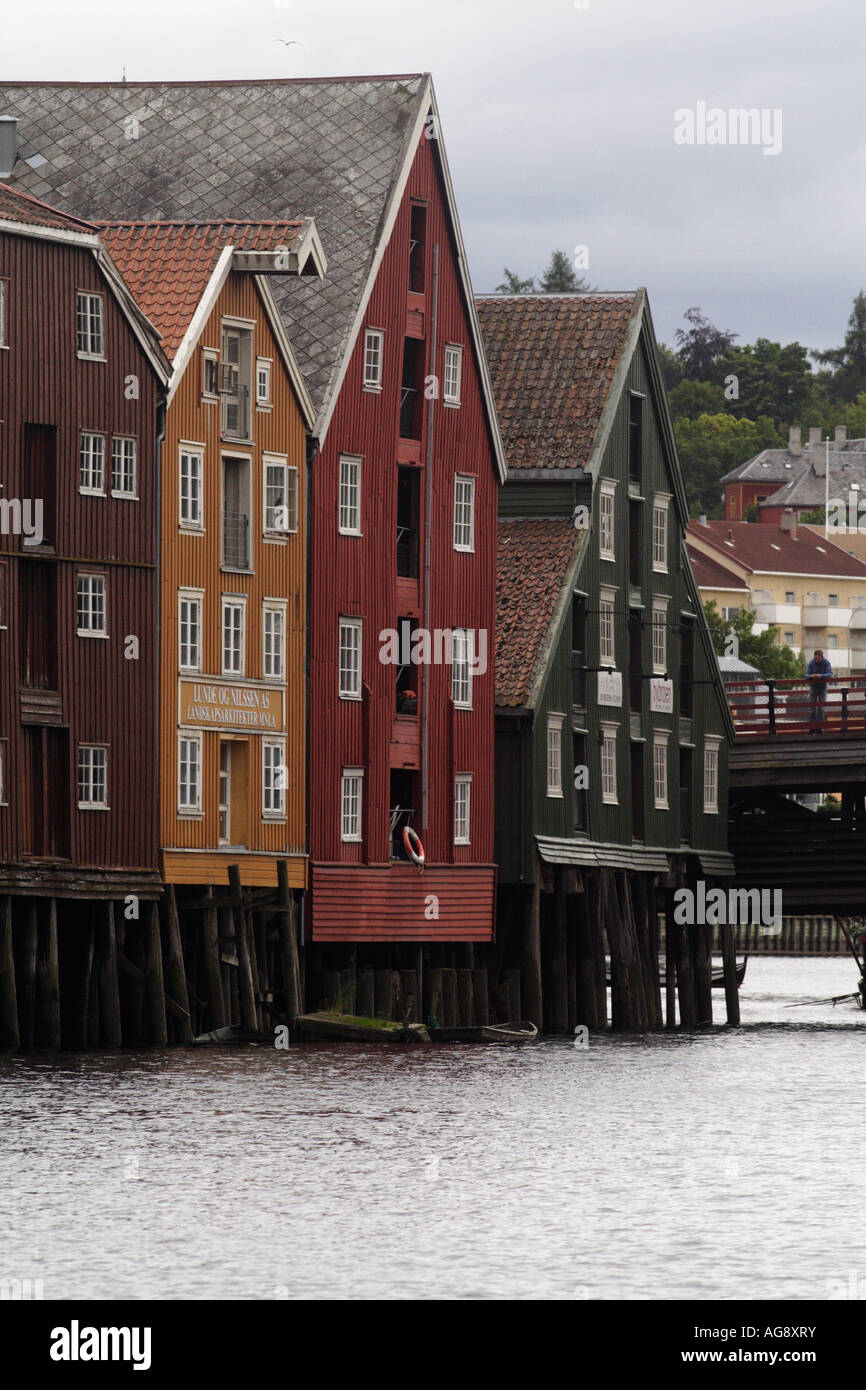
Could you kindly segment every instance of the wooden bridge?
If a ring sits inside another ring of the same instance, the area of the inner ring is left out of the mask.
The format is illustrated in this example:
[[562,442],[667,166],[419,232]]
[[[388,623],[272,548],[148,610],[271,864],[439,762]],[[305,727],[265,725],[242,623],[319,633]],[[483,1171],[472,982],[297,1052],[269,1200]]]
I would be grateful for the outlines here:
[[[737,737],[730,754],[729,847],[736,861],[736,886],[781,889],[785,914],[835,913],[848,919],[866,913],[866,677],[847,677],[827,679],[823,699],[814,699],[808,680],[742,681],[726,686]],[[792,798],[822,792],[833,800],[815,810]]]

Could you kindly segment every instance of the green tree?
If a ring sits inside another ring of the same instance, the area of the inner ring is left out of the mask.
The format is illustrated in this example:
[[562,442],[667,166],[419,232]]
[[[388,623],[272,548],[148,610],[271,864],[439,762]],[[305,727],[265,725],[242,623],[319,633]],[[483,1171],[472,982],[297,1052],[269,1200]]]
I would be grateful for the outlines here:
[[578,275],[572,262],[563,250],[555,250],[546,269],[542,275],[539,288],[544,293],[583,293],[590,292],[591,288],[584,278]]
[[703,414],[714,414],[725,411],[724,393],[722,387],[708,382],[694,381],[684,378],[668,394],[669,406],[674,420],[683,417],[693,419]]
[[710,600],[703,605],[714,649],[718,655],[729,655],[732,635],[736,640],[736,654],[743,661],[755,667],[763,679],[796,679],[805,675],[806,660],[788,647],[777,643],[778,629],[772,625],[758,635],[753,632],[755,613],[742,608],[728,620],[723,617],[714,601]]
[[536,290],[535,277],[521,279],[516,273],[505,267],[504,272],[505,280],[496,287],[496,293],[515,295],[531,293]]
[[767,415],[781,428],[799,419],[810,403],[814,377],[808,360],[808,350],[797,341],[784,345],[760,337],[755,343],[727,349],[714,366],[714,377],[726,384],[725,409],[735,417],[754,419]]
[[830,389],[831,399],[835,402],[851,402],[862,392],[866,391],[866,293],[861,290],[855,297],[844,341],[841,347],[812,354],[818,362],[825,364],[831,369]]
[[682,364],[685,376],[694,381],[705,381],[716,375],[714,368],[716,364],[730,349],[738,334],[720,330],[701,314],[699,307],[691,307],[685,311],[684,317],[690,325],[688,330],[678,329],[675,334],[678,355]]
[[669,393],[683,380],[684,372],[682,363],[675,351],[665,344],[660,342],[656,345],[665,388]]
[[702,414],[696,419],[680,418],[675,421],[676,438],[691,516],[704,513],[711,517],[721,517],[723,513],[721,477],[765,448],[783,446],[784,438],[771,419],[763,417],[755,421],[736,418],[721,412],[714,414]]

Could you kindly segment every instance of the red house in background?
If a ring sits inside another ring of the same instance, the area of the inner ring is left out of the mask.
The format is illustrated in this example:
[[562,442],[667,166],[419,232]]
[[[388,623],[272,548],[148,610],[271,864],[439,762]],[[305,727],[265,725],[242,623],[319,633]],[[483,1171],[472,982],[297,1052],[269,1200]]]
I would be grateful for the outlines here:
[[[497,492],[505,466],[430,77],[414,76],[214,83],[0,84],[0,106],[15,123],[15,183],[82,216],[98,219],[284,220],[299,213],[314,216],[329,257],[325,282],[274,283],[274,294],[318,414],[311,438],[309,840],[313,916],[303,934],[317,942],[483,942],[493,936],[494,635]],[[424,873],[406,857],[403,832],[408,827],[423,841]],[[447,662],[414,664],[424,633]],[[66,104],[75,112],[73,141],[54,113]],[[219,167],[212,161],[219,128]]]

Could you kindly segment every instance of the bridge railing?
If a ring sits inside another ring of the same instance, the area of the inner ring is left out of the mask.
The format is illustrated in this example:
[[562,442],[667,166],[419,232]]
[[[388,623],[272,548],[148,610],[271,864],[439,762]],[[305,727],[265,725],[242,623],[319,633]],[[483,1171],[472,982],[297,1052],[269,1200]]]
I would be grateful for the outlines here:
[[811,734],[860,737],[866,736],[866,677],[852,676],[813,681],[808,678],[730,682],[725,687],[738,738],[802,737]]

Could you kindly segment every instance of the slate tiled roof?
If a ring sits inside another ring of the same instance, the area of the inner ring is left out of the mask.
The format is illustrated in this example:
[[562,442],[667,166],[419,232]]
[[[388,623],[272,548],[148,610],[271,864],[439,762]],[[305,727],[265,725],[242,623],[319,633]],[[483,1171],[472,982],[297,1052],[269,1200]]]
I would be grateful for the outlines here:
[[498,524],[495,695],[496,706],[519,707],[533,703],[537,681],[546,664],[551,633],[551,624],[559,605],[570,566],[576,557],[586,533],[575,529],[571,519],[520,520],[500,519]]
[[0,220],[15,222],[45,228],[95,234],[95,227],[77,218],[65,214],[37,199],[23,193],[5,183],[0,183]]
[[734,557],[753,572],[813,575],[839,577],[866,578],[866,566],[852,555],[808,528],[799,526],[795,537],[789,532],[768,524],[720,521],[710,521],[705,525],[691,520],[688,526],[688,537],[697,537],[717,548],[723,564],[725,555]]
[[222,252],[227,245],[246,250],[266,250],[284,246],[289,249],[306,224],[302,221],[277,223],[182,223],[172,222],[104,223],[99,226],[101,238],[144,313],[161,333],[166,354],[173,359],[188,328]]
[[[781,485],[787,483],[812,468],[818,469],[823,478],[825,447],[823,443],[812,445],[807,443],[802,445],[800,454],[793,454],[786,448],[771,448],[763,450],[722,477],[721,482],[749,482]],[[831,472],[842,463],[850,460],[850,454],[862,454],[866,446],[866,440],[852,439],[844,442],[841,448],[835,447],[829,451]]]
[[[768,496],[762,506],[785,506],[805,508],[824,507],[826,494],[826,478],[825,457],[823,452],[819,455],[815,455],[782,486]],[[835,451],[831,450],[829,454],[831,499],[847,500],[851,483],[859,484],[862,496],[866,497],[866,453]]]
[[741,577],[727,568],[719,561],[714,560],[691,546],[688,547],[689,556],[697,584],[699,588],[742,590],[745,594],[750,592],[749,587]]
[[[329,397],[369,270],[388,201],[425,88],[424,75],[369,78],[182,83],[0,83],[0,112],[18,118],[19,161],[13,172],[14,185],[90,220],[278,220],[314,216],[328,259],[326,279],[278,277],[271,286],[318,411]],[[45,160],[35,170],[22,161],[38,154]]]
[[643,305],[642,291],[617,294],[478,296],[476,300],[509,469],[586,467],[603,410],[634,314]]

